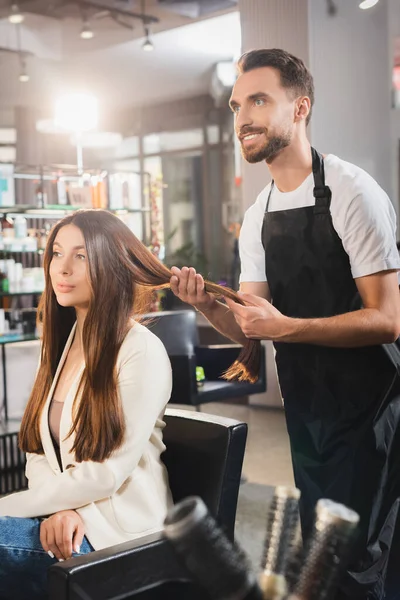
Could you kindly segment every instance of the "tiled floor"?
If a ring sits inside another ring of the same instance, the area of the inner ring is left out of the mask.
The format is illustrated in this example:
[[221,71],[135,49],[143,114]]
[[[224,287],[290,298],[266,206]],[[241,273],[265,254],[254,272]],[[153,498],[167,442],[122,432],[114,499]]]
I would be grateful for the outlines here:
[[293,485],[293,479],[288,438],[283,411],[279,409],[269,409],[236,405],[218,404],[208,404],[202,406],[202,411],[247,422],[249,427],[249,431],[243,471],[245,476],[249,482],[274,486],[279,485]]

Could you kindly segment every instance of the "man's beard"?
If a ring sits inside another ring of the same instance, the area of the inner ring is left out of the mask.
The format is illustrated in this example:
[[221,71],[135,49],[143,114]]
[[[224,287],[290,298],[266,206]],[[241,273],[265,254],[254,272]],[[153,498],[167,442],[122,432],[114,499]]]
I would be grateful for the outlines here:
[[289,131],[283,134],[269,137],[264,145],[260,148],[254,149],[255,150],[247,149],[242,146],[241,150],[243,158],[250,163],[256,163],[264,161],[270,164],[275,160],[282,150],[289,146],[291,142],[291,135]]

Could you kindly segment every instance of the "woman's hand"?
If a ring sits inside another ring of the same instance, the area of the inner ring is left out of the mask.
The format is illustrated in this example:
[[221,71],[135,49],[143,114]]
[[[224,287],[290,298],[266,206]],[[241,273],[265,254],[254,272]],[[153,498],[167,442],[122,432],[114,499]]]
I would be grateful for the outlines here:
[[73,510],[64,510],[56,513],[42,522],[40,528],[40,539],[42,546],[45,551],[59,560],[65,560],[71,558],[73,551],[79,553],[81,544],[84,536],[84,525],[80,516]]

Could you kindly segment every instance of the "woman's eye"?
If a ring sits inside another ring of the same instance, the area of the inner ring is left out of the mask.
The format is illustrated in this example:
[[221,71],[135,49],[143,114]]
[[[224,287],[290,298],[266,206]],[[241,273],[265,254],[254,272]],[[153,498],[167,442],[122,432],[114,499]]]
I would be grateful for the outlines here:
[[54,257],[58,257],[62,255],[58,252],[56,251],[55,251],[54,250],[52,256]]
[[81,254],[79,254],[76,256],[80,259],[78,260],[85,260],[86,256],[85,258],[85,255]]

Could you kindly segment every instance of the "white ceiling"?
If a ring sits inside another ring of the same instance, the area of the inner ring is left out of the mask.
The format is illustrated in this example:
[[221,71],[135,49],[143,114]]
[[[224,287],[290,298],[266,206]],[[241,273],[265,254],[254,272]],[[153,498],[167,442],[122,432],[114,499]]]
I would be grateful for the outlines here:
[[[16,0],[16,4],[21,8],[28,23],[32,24],[32,19],[39,15],[43,16],[41,22],[43,26],[50,23],[60,26],[64,38],[70,29],[79,32],[83,17],[88,20],[93,30],[114,33],[121,39],[124,31],[126,39],[142,36],[142,21],[119,15],[119,19],[133,27],[133,31],[128,30],[117,23],[111,16],[113,9],[120,10],[127,14],[132,13],[141,16],[143,7],[145,16],[157,22],[151,22],[151,27],[154,33],[175,28],[208,18],[222,15],[234,10],[234,8],[228,8],[216,10],[217,6],[234,4],[239,0],[183,0],[179,8],[179,2],[174,5],[178,12],[191,14],[191,16],[185,16],[176,12],[171,5],[166,4],[161,0],[93,0],[94,4],[109,10],[103,10],[96,8],[83,8],[77,5],[81,2],[83,5],[86,0]],[[0,0],[0,20],[8,17],[10,10],[11,0]],[[97,46],[112,43],[112,38],[107,39],[103,36],[93,43]],[[197,15],[195,8],[196,4],[203,7],[203,14]]]
[[[48,112],[53,105],[56,97],[66,92],[77,91],[90,92],[98,97],[101,110],[116,110],[132,106],[151,104],[208,92],[212,67],[218,61],[237,57],[240,51],[240,20],[238,12],[229,11],[219,16],[195,21],[174,15],[169,20],[170,24],[189,23],[151,35],[155,48],[153,52],[142,51],[143,32],[139,21],[134,33],[102,19],[93,25],[95,36],[92,40],[84,41],[79,36],[80,23],[72,19],[61,22],[32,15],[26,17],[21,33],[22,49],[32,52],[33,56],[27,58],[27,66],[30,77],[29,83],[23,84],[18,81],[18,55],[0,52],[0,79],[3,83],[0,89],[0,110],[17,105],[37,106]],[[3,19],[0,23],[0,45],[17,49],[16,28]]]

